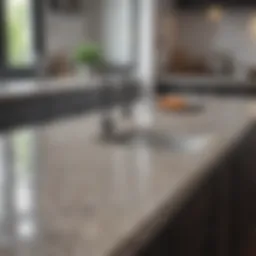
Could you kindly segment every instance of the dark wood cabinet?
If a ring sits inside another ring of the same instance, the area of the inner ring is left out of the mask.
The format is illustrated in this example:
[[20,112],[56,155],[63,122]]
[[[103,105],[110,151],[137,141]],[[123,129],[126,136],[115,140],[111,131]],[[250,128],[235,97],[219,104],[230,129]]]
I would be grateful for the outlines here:
[[204,256],[207,248],[206,249],[208,237],[209,237],[208,226],[210,220],[211,212],[211,186],[208,181],[205,181],[202,187],[195,192],[194,196],[189,199],[186,203],[186,207],[183,207],[179,212],[175,218],[171,220],[159,234],[153,239],[149,245],[142,249],[139,255],[148,256],[159,255],[163,256],[172,255],[191,255]]
[[141,249],[138,255],[143,256],[189,256],[256,256],[256,124],[237,145],[232,149],[209,171],[209,175],[203,179],[200,186],[184,204],[180,210],[151,241],[148,245]]
[[232,229],[233,247],[236,249],[233,255],[242,256],[256,256],[256,124],[248,134],[236,151],[233,159],[232,186],[232,201],[232,212],[233,222]]

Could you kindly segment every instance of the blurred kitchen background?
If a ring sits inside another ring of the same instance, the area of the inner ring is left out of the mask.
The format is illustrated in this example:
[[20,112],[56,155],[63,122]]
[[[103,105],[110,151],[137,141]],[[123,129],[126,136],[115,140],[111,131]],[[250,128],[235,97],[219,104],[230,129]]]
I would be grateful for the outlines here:
[[[104,1],[97,0],[93,1],[86,0],[74,1],[70,5],[69,1],[50,1],[13,0],[1,2],[1,14],[2,19],[1,28],[1,42],[0,51],[2,71],[3,76],[28,76],[34,73],[50,73],[59,66],[60,72],[64,74],[71,72],[74,54],[79,45],[90,42],[96,44],[107,53],[111,52],[111,48],[125,49],[123,56],[127,55],[132,61],[136,61],[138,46],[137,40],[139,28],[136,24],[136,17],[138,17],[138,4],[134,1],[127,4],[113,1],[108,3],[109,7],[104,6]],[[255,81],[255,56],[256,19],[252,1],[205,1],[201,0],[189,1],[171,1],[163,0],[158,3],[158,14],[155,36],[161,73],[170,76],[206,76],[210,78],[223,77],[241,81]],[[125,9],[126,17],[120,14],[119,21],[115,25],[115,33],[111,28],[111,21],[107,10],[111,6],[110,15],[121,8]],[[111,43],[105,41],[110,37]],[[126,27],[125,32],[122,28]]]
[[209,78],[213,76],[223,76],[243,81],[254,81],[255,71],[255,29],[256,19],[252,1],[195,1],[183,0],[173,5],[167,19],[167,27],[163,33],[169,32],[170,50],[166,68],[168,73],[183,75],[188,75],[209,76]]

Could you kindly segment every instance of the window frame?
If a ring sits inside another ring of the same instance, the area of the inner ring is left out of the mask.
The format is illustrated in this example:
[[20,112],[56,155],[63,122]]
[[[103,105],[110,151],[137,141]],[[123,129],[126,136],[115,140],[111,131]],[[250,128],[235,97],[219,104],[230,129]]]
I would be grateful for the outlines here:
[[[7,50],[6,29],[5,24],[5,18],[6,12],[5,14],[6,7],[5,9],[5,4],[7,0],[0,0],[0,77],[13,78],[22,78],[33,77],[38,75],[38,64],[30,67],[18,68],[12,67],[7,65],[7,58],[6,54]],[[33,10],[32,18],[32,22],[35,28],[36,28],[34,34],[33,42],[35,49],[36,54],[40,60],[43,55],[45,47],[44,38],[44,22],[43,15],[44,11],[43,0],[32,0],[32,12]]]

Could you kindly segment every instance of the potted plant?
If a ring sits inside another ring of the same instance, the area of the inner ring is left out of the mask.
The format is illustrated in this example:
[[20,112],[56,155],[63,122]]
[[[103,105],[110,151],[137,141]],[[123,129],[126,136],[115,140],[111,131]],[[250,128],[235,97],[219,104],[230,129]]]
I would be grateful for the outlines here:
[[80,45],[77,49],[75,53],[75,61],[76,61],[79,72],[80,73],[89,77],[91,77],[96,68],[102,63],[102,52],[100,48],[97,44],[91,43],[87,43]]

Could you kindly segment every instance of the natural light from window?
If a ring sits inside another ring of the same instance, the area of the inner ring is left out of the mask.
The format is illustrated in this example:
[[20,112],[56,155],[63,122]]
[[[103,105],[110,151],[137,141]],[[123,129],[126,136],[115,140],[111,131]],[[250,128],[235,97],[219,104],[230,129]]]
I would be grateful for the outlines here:
[[33,27],[32,8],[33,0],[7,0],[5,5],[6,7],[6,17],[7,49],[7,62],[9,66],[18,68],[27,66],[33,64],[35,59],[34,57],[33,36]]

